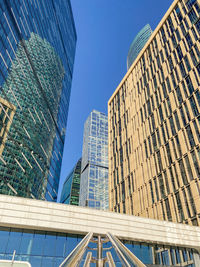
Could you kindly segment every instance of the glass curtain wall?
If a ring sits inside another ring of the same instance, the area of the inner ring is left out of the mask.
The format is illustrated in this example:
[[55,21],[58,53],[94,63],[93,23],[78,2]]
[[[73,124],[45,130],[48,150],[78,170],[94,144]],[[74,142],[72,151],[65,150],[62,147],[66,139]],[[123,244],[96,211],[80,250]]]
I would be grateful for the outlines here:
[[67,177],[63,185],[60,202],[63,203],[73,205],[79,205],[79,201],[80,185],[81,167],[81,159],[78,160],[80,161],[78,161],[73,169]]
[[82,206],[87,206],[95,208],[104,210],[108,209],[108,145],[108,123],[107,116],[99,111],[93,110],[89,116],[85,123],[84,130],[83,146],[82,157],[81,178],[80,191],[80,197],[79,204]]
[[0,158],[0,193],[18,196],[56,201],[59,181],[68,111],[76,42],[76,35],[70,1],[52,0],[46,1],[0,0],[0,69]]
[[[61,233],[24,229],[20,229],[0,227],[0,259],[4,259],[12,260],[13,251],[16,250],[15,260],[30,262],[32,267],[58,267],[61,263],[80,242],[83,238],[83,235],[78,235],[66,233]],[[133,241],[121,240],[126,247],[141,261],[148,266],[175,266],[198,267],[195,263],[195,255],[198,255],[197,251],[188,248],[172,247],[163,245],[161,246],[155,244],[135,242]],[[111,246],[111,242],[105,242],[102,247],[108,250],[103,250],[102,256],[106,258],[106,252],[110,250],[116,266],[121,266],[119,257]],[[92,248],[96,247],[96,244],[90,242],[89,247],[84,256],[81,265],[82,267],[88,251],[92,251],[94,257],[97,257],[96,251],[93,251]]]

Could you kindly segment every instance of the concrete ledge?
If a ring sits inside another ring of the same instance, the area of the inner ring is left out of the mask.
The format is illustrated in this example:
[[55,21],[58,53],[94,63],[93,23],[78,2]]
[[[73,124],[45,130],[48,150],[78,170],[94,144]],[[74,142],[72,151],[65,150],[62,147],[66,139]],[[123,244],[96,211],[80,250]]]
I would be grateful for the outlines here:
[[51,202],[14,197],[4,195],[0,195],[0,226],[12,227],[29,229],[44,230],[56,232],[84,234],[89,232],[93,232],[96,234],[106,234],[106,232],[110,232],[123,239],[136,241],[170,245],[200,249],[200,227],[194,227],[182,224],[173,223],[165,221],[161,221],[139,217],[92,209]]

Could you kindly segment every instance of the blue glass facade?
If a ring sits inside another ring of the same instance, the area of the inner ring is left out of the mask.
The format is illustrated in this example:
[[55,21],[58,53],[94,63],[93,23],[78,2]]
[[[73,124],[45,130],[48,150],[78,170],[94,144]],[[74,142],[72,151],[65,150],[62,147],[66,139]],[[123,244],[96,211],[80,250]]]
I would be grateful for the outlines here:
[[81,159],[78,160],[80,161],[78,161],[73,169],[67,177],[63,185],[63,187],[61,195],[60,202],[65,204],[76,205],[78,206],[79,204],[80,183],[81,169]]
[[86,206],[98,209],[102,209],[104,210],[108,209],[109,202],[108,197],[108,120],[106,115],[98,111],[93,110],[86,121],[84,127],[83,147],[82,154],[81,178],[80,189],[80,198],[79,202],[80,206]]
[[32,267],[58,267],[67,255],[76,247],[81,240],[82,236],[60,233],[40,231],[24,230],[20,229],[4,228],[0,228],[0,259],[7,259],[11,261],[14,250],[16,250],[15,260],[24,261],[30,262]]
[[56,201],[58,189],[68,111],[76,43],[76,34],[71,7],[69,0],[46,1],[0,0],[0,90],[0,166],[0,193],[47,200]]
[[137,35],[133,41],[131,45],[128,53],[127,62],[127,70],[128,70],[143,48],[150,37],[152,33],[152,30],[149,24],[146,24],[142,29]]
[[[26,261],[30,262],[32,267],[58,267],[63,261],[80,242],[84,236],[66,233],[60,233],[34,230],[20,229],[0,227],[0,259],[12,260],[13,251],[16,250],[15,260],[22,261]],[[178,266],[195,267],[193,253],[197,253],[191,249],[187,249],[175,247],[164,247],[166,246],[159,247],[154,244],[142,243],[123,240],[123,243],[135,256],[148,266]],[[106,253],[109,249],[112,255],[116,266],[122,266],[118,256],[110,242],[103,243],[103,247],[108,249],[108,250],[103,250],[103,257],[106,258]],[[97,252],[91,249],[96,247],[96,244],[90,242],[89,247],[84,256],[80,266],[83,266],[87,252],[92,250],[93,257],[97,257]]]

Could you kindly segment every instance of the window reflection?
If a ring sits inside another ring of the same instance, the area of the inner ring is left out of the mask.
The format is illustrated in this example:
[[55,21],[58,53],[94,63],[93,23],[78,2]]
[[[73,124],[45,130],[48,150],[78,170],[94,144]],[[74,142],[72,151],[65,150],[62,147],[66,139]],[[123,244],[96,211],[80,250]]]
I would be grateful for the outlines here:
[[0,242],[0,253],[5,253],[5,252],[7,245],[9,237],[9,230],[5,231],[7,230],[3,231],[0,231],[0,237],[1,235]]
[[43,251],[44,243],[45,234],[40,234],[40,232],[35,232],[34,236],[32,240],[32,244],[31,253],[33,255],[43,255]]
[[[44,240],[44,246],[43,255],[52,256],[56,256],[56,249],[55,251],[56,245],[56,234],[52,235],[50,232],[49,234],[47,233]],[[49,266],[51,265],[47,265],[45,266]]]
[[31,254],[32,244],[33,236],[33,232],[31,233],[24,232],[22,238],[20,247],[19,252],[19,254],[25,254],[29,255]]
[[63,257],[67,254],[65,253],[66,249],[66,235],[62,235],[64,236],[57,236],[56,243],[55,256],[58,257]]
[[41,231],[37,231],[18,229],[12,229],[8,228],[0,227],[0,259],[4,259],[11,260],[13,255],[14,250],[16,250],[16,254],[15,259],[21,261],[26,261],[30,262],[32,267],[43,267],[41,266],[55,267],[59,266],[66,256],[76,247],[78,243],[82,240],[83,236],[79,235],[80,236],[74,235],[61,233],[57,233]]
[[7,245],[6,249],[6,253],[8,254],[10,253],[12,254],[16,249],[16,253],[19,253],[19,250],[21,241],[22,233],[20,232],[16,232],[16,230],[12,230],[11,232],[10,230],[10,234],[9,236]]

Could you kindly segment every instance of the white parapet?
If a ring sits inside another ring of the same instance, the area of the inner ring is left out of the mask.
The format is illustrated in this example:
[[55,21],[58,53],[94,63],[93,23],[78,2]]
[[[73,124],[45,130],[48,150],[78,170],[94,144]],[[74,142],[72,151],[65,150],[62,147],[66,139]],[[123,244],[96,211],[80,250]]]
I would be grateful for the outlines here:
[[44,230],[56,232],[68,233],[85,234],[92,231],[95,234],[105,234],[109,232],[125,240],[131,240],[149,243],[153,243],[192,248],[200,250],[200,227],[189,226],[187,225],[156,220],[104,211],[97,210],[89,208],[82,207],[44,201],[28,199],[3,195],[0,195],[0,226],[40,230]]

